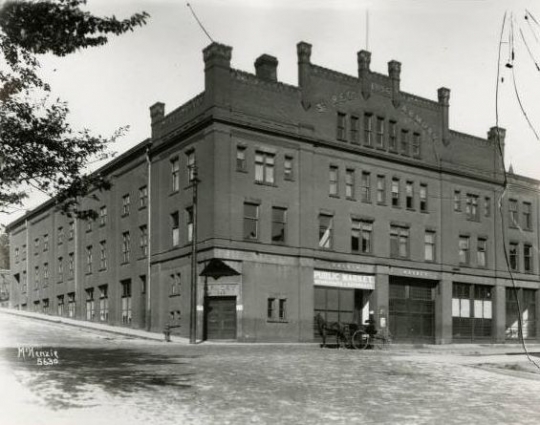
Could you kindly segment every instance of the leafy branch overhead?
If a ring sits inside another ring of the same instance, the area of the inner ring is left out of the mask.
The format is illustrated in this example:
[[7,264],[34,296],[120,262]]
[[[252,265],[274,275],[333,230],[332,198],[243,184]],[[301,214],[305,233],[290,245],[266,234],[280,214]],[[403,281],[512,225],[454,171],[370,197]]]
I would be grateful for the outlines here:
[[126,128],[119,129],[112,137],[106,138],[92,135],[89,130],[75,131],[68,122],[69,107],[59,99],[51,100],[51,87],[38,76],[39,65],[38,55],[49,54],[60,56],[77,53],[82,48],[100,46],[107,43],[109,35],[119,35],[144,25],[149,17],[147,13],[137,13],[122,21],[114,17],[98,17],[83,9],[87,0],[42,0],[34,1],[8,0],[0,4],[0,211],[6,212],[15,206],[21,205],[29,188],[33,188],[50,196],[55,196],[59,207],[68,214],[73,213],[82,218],[93,217],[94,212],[79,210],[78,199],[92,189],[105,190],[110,186],[104,177],[96,174],[85,175],[84,170],[89,161],[106,157],[108,145],[125,132]]

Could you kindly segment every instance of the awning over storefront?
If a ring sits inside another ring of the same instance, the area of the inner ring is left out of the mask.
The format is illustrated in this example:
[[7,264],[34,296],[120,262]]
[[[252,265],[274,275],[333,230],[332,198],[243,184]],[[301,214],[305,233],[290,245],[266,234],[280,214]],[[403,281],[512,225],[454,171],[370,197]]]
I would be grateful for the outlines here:
[[223,262],[222,260],[213,258],[215,259],[211,259],[200,274],[200,276],[204,276],[211,277],[215,279],[219,279],[220,277],[235,276],[241,275],[237,271]]
[[356,274],[352,274],[328,271],[314,270],[314,285],[356,289],[373,290],[375,286],[375,276],[371,275]]

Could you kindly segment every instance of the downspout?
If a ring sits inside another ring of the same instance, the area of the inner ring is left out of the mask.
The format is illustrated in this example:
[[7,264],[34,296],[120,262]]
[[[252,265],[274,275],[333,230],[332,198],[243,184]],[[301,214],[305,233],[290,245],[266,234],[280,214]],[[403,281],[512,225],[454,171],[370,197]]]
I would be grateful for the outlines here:
[[148,239],[147,256],[147,268],[146,291],[146,329],[150,332],[152,319],[151,312],[151,263],[152,225],[151,216],[152,200],[151,169],[150,146],[148,146],[146,151],[147,171],[147,188],[148,192],[147,219]]

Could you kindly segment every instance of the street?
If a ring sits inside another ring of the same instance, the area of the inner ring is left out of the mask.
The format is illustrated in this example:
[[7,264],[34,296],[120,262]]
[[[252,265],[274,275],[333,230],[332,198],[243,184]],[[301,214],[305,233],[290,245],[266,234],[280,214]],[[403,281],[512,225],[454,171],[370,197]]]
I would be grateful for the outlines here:
[[137,339],[0,313],[0,362],[2,423],[9,424],[247,424],[521,424],[537,424],[540,420],[540,380],[534,371],[523,376],[499,373],[492,369],[480,368],[476,358],[435,352],[419,353],[412,349],[368,350],[322,349],[312,344],[202,344],[195,346]]

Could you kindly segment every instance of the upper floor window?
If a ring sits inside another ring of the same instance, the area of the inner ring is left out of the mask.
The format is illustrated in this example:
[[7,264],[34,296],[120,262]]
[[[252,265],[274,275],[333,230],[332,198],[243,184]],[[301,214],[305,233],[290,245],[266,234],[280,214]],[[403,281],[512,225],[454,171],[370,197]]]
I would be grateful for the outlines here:
[[333,217],[329,215],[320,214],[318,218],[319,220],[319,248],[328,249],[332,249],[333,245]]
[[59,226],[57,234],[58,240],[58,244],[63,244],[64,240],[64,228]]
[[523,202],[522,208],[523,224],[523,228],[526,230],[531,230],[532,228],[532,207],[531,203],[527,202]]
[[272,207],[272,243],[286,243],[286,225],[287,209],[278,207]]
[[485,217],[489,217],[491,214],[491,201],[489,197],[484,197],[484,215]]
[[274,179],[275,155],[270,153],[265,152],[257,151],[255,155],[255,181],[259,183],[274,184]]
[[139,188],[139,209],[142,209],[147,207],[148,201],[148,189],[146,185]]
[[258,234],[259,206],[259,205],[251,203],[244,203],[244,239],[257,240],[259,235]]
[[19,248],[17,248],[19,247],[15,248],[15,262],[18,263],[19,261]]
[[122,216],[124,216],[129,215],[130,211],[130,196],[131,195],[127,194],[122,197]]
[[397,226],[391,226],[390,231],[390,256],[394,258],[409,258],[409,228],[405,227]]
[[48,234],[45,234],[43,237],[43,251],[47,251],[49,247],[49,238]]
[[523,248],[524,266],[524,272],[529,273],[533,271],[533,264],[532,249],[532,245],[528,244],[524,244]]
[[458,212],[461,211],[461,193],[459,190],[455,190],[454,192],[453,201],[454,207],[454,211]]
[[517,227],[518,223],[519,223],[518,218],[518,201],[514,199],[510,199],[509,202],[509,225],[512,227]]
[[359,120],[357,116],[351,116],[350,119],[350,129],[351,143],[358,144],[359,142]]
[[395,178],[393,178],[391,184],[392,205],[394,207],[399,207],[400,205],[400,184],[399,179]]
[[518,247],[518,243],[512,242],[509,245],[509,261],[511,270],[516,271],[517,271],[519,266]]
[[68,256],[68,266],[69,278],[72,279],[74,278],[74,253],[69,253]]
[[172,239],[172,245],[177,247],[180,243],[180,238],[179,219],[179,215],[178,210],[170,215],[171,219]]
[[480,267],[486,267],[487,263],[487,240],[484,238],[478,238],[477,241],[477,266]]
[[345,195],[347,199],[354,199],[355,191],[355,171],[352,169],[348,169],[346,170],[345,181]]
[[409,209],[413,209],[414,207],[414,187],[413,182],[407,180],[406,185],[406,208]]
[[140,245],[140,253],[142,257],[146,257],[148,253],[148,230],[147,225],[143,225],[139,227],[140,239],[139,237]]
[[237,145],[236,154],[236,167],[237,171],[241,171],[243,172],[247,171],[246,152],[246,147],[241,145]]
[[424,239],[424,257],[425,261],[433,262],[436,259],[435,254],[435,239],[436,233],[433,231],[429,231],[429,230],[425,232]]
[[389,150],[396,151],[397,151],[397,122],[393,121],[389,121],[389,139],[388,144]]
[[377,175],[377,203],[381,205],[387,204],[386,203],[386,180],[385,176],[383,176],[379,175],[378,177]]
[[352,219],[351,238],[351,252],[358,252],[367,254],[372,253],[372,242],[373,238],[372,236],[373,226],[372,222],[360,220]]
[[107,248],[106,241],[104,240],[100,242],[100,270],[104,270],[107,269]]
[[288,156],[286,155],[284,159],[284,179],[290,181],[294,180],[294,173],[293,166],[294,160],[292,156]]
[[420,211],[423,212],[427,212],[428,210],[428,191],[427,184],[420,184],[420,190],[419,194],[420,202]]
[[459,251],[459,263],[464,265],[468,265],[470,262],[470,238],[467,236],[460,236],[459,239],[459,245],[458,243]]
[[122,263],[128,263],[130,260],[130,233],[128,232],[123,232],[122,235]]
[[373,127],[372,129],[373,122],[373,118],[372,114],[368,113],[364,114],[364,145],[368,146],[372,146],[373,142]]
[[57,273],[58,275],[58,282],[62,282],[63,280],[64,267],[63,264],[63,257],[58,257],[57,265],[58,265]]
[[329,194],[332,196],[338,196],[339,192],[338,187],[338,167],[336,166],[330,166],[329,169]]
[[384,122],[384,118],[380,117],[377,117],[376,126],[376,147],[381,149],[384,148],[384,133],[385,127]]
[[193,240],[193,226],[194,220],[193,211],[193,207],[189,207],[185,209],[186,217],[187,242],[192,242]]
[[26,259],[27,249],[26,244],[23,244],[22,247],[21,259],[24,260]]
[[344,141],[346,140],[346,114],[339,112],[337,114],[337,140]]
[[68,236],[69,240],[72,240],[74,238],[75,228],[75,223],[74,221],[70,221],[69,224],[69,228],[68,232],[69,232]]
[[107,222],[107,208],[106,206],[102,206],[100,209],[99,214],[99,225],[101,226],[105,226]]
[[92,268],[93,256],[92,247],[91,245],[86,247],[86,273],[88,274],[92,273]]
[[92,230],[92,221],[89,217],[86,221],[86,232],[91,232]]
[[401,143],[400,141],[401,147],[401,153],[405,155],[409,155],[409,132],[406,130],[401,130]]
[[173,192],[175,192],[179,190],[180,186],[180,164],[179,159],[180,158],[176,157],[171,160],[171,188]]
[[468,219],[471,220],[477,220],[479,219],[478,208],[478,197],[477,195],[467,194],[466,201],[466,209],[465,211]]
[[371,201],[371,174],[368,172],[362,172],[362,185],[361,189],[362,191],[361,198],[362,202],[370,203]]
[[37,255],[39,250],[40,243],[40,239],[39,238],[35,238],[34,245],[34,254]]
[[421,138],[419,133],[413,133],[412,142],[412,156],[416,158],[420,157],[421,155]]
[[196,159],[195,158],[195,151],[192,149],[186,152],[186,156],[187,172],[187,178],[188,182],[192,182],[194,180],[195,174]]

